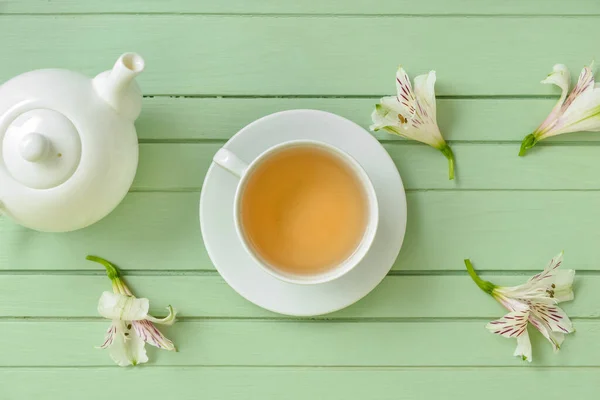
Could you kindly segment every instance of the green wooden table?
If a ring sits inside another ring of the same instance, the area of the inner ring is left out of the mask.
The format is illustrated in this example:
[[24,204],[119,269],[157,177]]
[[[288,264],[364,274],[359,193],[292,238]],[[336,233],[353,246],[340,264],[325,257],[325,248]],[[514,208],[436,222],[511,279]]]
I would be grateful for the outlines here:
[[[86,229],[68,234],[44,234],[21,228],[5,218],[0,221],[0,399],[95,399],[139,397],[154,399],[453,399],[560,398],[587,399],[600,388],[600,250],[600,134],[566,135],[539,145],[525,158],[517,157],[520,140],[543,120],[559,96],[556,88],[538,84],[558,61],[567,64],[574,74],[594,57],[599,57],[600,3],[595,0],[495,1],[329,0],[200,1],[190,0],[0,0],[0,81],[36,67],[66,67],[92,75],[108,67],[124,51],[138,51],[146,58],[147,70],[139,79],[146,95],[144,109],[137,124],[141,150],[139,170],[129,196],[108,218]],[[383,135],[379,136],[396,163],[407,188],[409,219],[405,244],[389,276],[368,297],[348,309],[321,318],[301,319],[272,314],[247,302],[226,285],[214,269],[203,246],[198,221],[199,190],[213,154],[237,129],[265,114],[292,108],[317,108],[337,113],[368,127],[372,108],[380,96],[394,93],[394,72],[401,62],[413,76],[436,68],[440,127],[456,153],[458,181],[447,181],[446,160],[432,148]],[[559,354],[533,329],[534,363],[525,363],[511,356],[516,343],[486,332],[485,323],[504,314],[504,310],[469,281],[462,260],[469,256],[486,279],[505,284],[519,283],[564,248],[566,267],[577,269],[576,300],[564,306],[577,327]],[[179,354],[149,350],[150,364],[126,369],[115,366],[106,352],[93,347],[101,343],[107,324],[96,313],[97,298],[110,284],[98,266],[84,260],[90,252],[120,264],[137,295],[150,297],[155,313],[170,303],[181,311],[181,321],[166,331],[179,347]]]

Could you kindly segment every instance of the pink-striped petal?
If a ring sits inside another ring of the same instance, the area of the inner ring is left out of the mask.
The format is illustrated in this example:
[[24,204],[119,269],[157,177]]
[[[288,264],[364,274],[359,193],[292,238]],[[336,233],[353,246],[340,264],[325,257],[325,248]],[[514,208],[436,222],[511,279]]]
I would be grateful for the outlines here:
[[530,313],[529,317],[529,321],[535,328],[539,330],[542,334],[552,345],[555,352],[559,350],[564,340],[564,334],[559,332],[555,332],[551,329],[547,323],[540,319],[534,314]]
[[517,338],[526,332],[529,310],[519,310],[517,311],[513,311],[498,319],[487,324],[486,328],[495,334],[497,334],[507,338]]
[[117,330],[115,324],[111,324],[106,332],[105,339],[104,343],[100,346],[99,347],[103,349],[105,349],[111,346],[114,341],[115,335]]
[[579,76],[578,81],[566,100],[562,107],[562,111],[566,110],[569,106],[578,96],[587,91],[594,88],[595,84],[593,66],[593,62],[591,65],[583,68]]
[[405,119],[410,119],[416,114],[417,101],[411,85],[410,80],[405,70],[401,66],[397,71],[396,76],[397,98],[398,103],[402,106],[397,110],[402,113],[402,114]]
[[137,335],[144,341],[149,344],[159,348],[171,351],[176,350],[176,348],[171,340],[167,338],[156,328],[152,322],[145,320],[139,321],[132,321],[135,330]]
[[537,129],[535,133],[542,134],[551,128],[552,128],[563,110],[563,106],[567,97],[570,84],[570,73],[566,66],[562,64],[555,64],[553,70],[541,83],[546,84],[554,84],[561,88],[561,95],[559,100],[547,117]]
[[565,334],[572,333],[574,330],[571,321],[564,311],[559,307],[553,304],[535,303],[530,306],[531,313],[538,319],[544,322],[548,326],[551,331],[557,332]]
[[[552,258],[543,271],[535,275],[528,280],[528,282],[533,283],[539,283],[548,281],[553,277],[557,269],[561,266],[563,259],[563,251],[556,256]],[[548,282],[549,286],[550,282]]]
[[436,71],[430,71],[429,73],[417,76],[414,80],[414,90],[417,101],[423,120],[427,120],[431,123],[436,124],[436,100],[435,93]]

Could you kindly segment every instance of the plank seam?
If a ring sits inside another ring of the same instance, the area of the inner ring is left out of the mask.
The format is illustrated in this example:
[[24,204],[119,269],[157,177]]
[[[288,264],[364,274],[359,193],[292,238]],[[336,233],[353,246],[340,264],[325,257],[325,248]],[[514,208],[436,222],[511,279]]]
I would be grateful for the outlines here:
[[[138,140],[139,144],[193,144],[197,145],[202,144],[225,144],[229,139],[217,139],[185,138],[187,139],[175,138],[146,139],[142,138]],[[538,147],[565,147],[569,146],[580,147],[585,147],[600,146],[600,141],[577,141],[551,140],[553,141],[542,142],[537,144]],[[449,144],[474,145],[520,145],[521,140],[445,140]],[[409,146],[427,146],[426,144],[410,140],[398,138],[382,139],[380,137],[379,142],[390,145]]]
[[[391,93],[381,94],[259,94],[255,95],[249,94],[184,94],[164,93],[162,94],[146,94],[142,97],[150,99],[155,98],[190,99],[238,99],[242,100],[263,99],[364,99],[377,100],[385,96],[389,96]],[[554,100],[558,100],[560,96],[551,94],[505,94],[503,95],[436,95],[436,100],[527,100],[531,99]]]
[[[471,192],[540,192],[599,192],[600,188],[572,189],[551,189],[553,188],[544,189],[494,188],[496,189],[484,188],[480,189],[472,188],[405,188],[406,193],[440,192],[462,192],[466,193]],[[161,189],[140,187],[130,189],[128,193],[198,193],[201,191],[201,187],[192,186],[190,187],[183,187],[165,188]]]
[[[151,270],[121,269],[122,275],[126,277],[141,277],[145,276],[154,277],[168,277],[187,276],[210,277],[220,277],[219,273],[215,270],[192,269],[180,270],[165,270],[161,269]],[[23,270],[7,269],[5,270],[0,270],[0,279],[4,276],[99,276],[104,277],[107,273],[102,270],[69,270],[51,269],[45,270],[33,269]],[[468,277],[467,270],[392,270],[385,276],[390,278],[397,277],[462,276]],[[516,277],[523,276],[531,276],[539,273],[539,270],[530,270],[526,269],[520,270],[485,269],[480,272],[481,277],[502,276]],[[579,270],[575,267],[578,276],[600,276],[600,270]],[[458,264],[462,265],[460,259]]]
[[[253,364],[176,364],[167,366],[161,365],[145,364],[138,368],[148,369],[172,369],[176,368],[185,369],[267,369],[277,370],[281,369],[324,370],[387,370],[392,371],[429,370],[465,370],[474,371],[480,369],[518,369],[523,371],[548,370],[566,370],[585,369],[600,370],[600,366],[592,365],[550,366],[532,366],[525,364],[520,366],[510,365],[419,365],[412,366],[402,365],[379,365],[375,364],[371,365],[316,365],[272,364],[267,365]],[[60,365],[16,365],[12,366],[8,365],[2,365],[0,370],[8,370],[31,369],[41,370],[52,369],[113,369],[118,370],[119,367],[115,365],[70,365],[66,366]]]
[[[444,371],[463,370],[474,371],[480,369],[509,369],[533,371],[540,370],[564,370],[587,369],[600,370],[600,366],[587,366],[583,365],[563,366],[532,366],[525,364],[519,366],[511,365],[439,365],[425,366],[421,365],[409,366],[369,365],[340,365],[336,366],[320,365],[267,365],[245,364],[223,365],[191,365],[187,364],[177,365],[166,365],[144,364],[142,369],[172,369],[176,368],[183,369],[208,369],[212,370],[219,369],[267,369],[278,370],[282,368],[298,370],[366,370],[399,371],[439,369]],[[24,365],[8,366],[2,365],[0,370],[16,370],[27,369],[36,370],[59,369],[112,369],[118,371],[118,367],[114,365],[50,365],[46,366],[32,365]]]
[[[320,324],[325,323],[369,323],[373,324],[382,323],[400,323],[405,324],[428,323],[428,324],[458,322],[477,322],[486,323],[494,319],[498,318],[498,314],[492,314],[488,316],[470,317],[338,317],[290,317],[286,316],[276,317],[238,317],[216,316],[178,316],[177,323],[193,323],[209,321],[230,322],[277,323],[301,323],[305,324],[312,323]],[[70,322],[85,323],[90,322],[97,323],[107,321],[105,318],[92,316],[81,317],[73,316],[0,316],[0,323],[66,323]],[[594,322],[600,320],[600,316],[594,317],[583,317],[571,317],[571,321],[590,321]]]
[[214,17],[230,17],[253,18],[257,17],[276,18],[392,18],[446,18],[450,19],[465,18],[559,18],[595,18],[600,17],[600,13],[583,13],[563,14],[533,13],[532,14],[508,13],[487,14],[483,13],[271,13],[255,12],[251,13],[229,12],[184,12],[170,11],[171,12],[126,11],[116,12],[61,12],[57,13],[13,12],[0,12],[0,16],[8,17],[9,16],[67,17],[76,16],[84,17],[105,16],[168,16],[191,17],[203,16]]

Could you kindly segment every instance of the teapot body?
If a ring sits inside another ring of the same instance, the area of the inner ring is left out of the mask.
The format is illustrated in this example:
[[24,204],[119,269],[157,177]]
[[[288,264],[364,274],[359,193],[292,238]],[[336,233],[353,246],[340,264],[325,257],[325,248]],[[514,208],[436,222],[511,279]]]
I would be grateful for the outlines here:
[[138,162],[138,142],[133,120],[130,115],[123,115],[97,93],[91,78],[73,71],[54,69],[27,72],[12,79],[0,86],[0,210],[21,225],[40,231],[63,232],[83,228],[99,220],[111,212],[122,200],[127,193],[134,179]]

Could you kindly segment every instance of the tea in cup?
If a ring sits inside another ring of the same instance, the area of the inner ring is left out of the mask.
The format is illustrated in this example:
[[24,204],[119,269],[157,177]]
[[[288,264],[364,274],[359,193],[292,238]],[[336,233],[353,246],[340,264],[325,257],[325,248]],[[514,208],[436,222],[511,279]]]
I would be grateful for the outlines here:
[[266,272],[284,281],[297,284],[319,284],[339,278],[354,268],[366,254],[375,236],[379,217],[375,191],[367,174],[356,160],[338,148],[322,142],[306,140],[297,140],[283,143],[272,147],[247,164],[226,148],[220,149],[214,157],[215,163],[228,170],[240,178],[236,192],[233,211],[236,230],[239,238],[246,250]]

